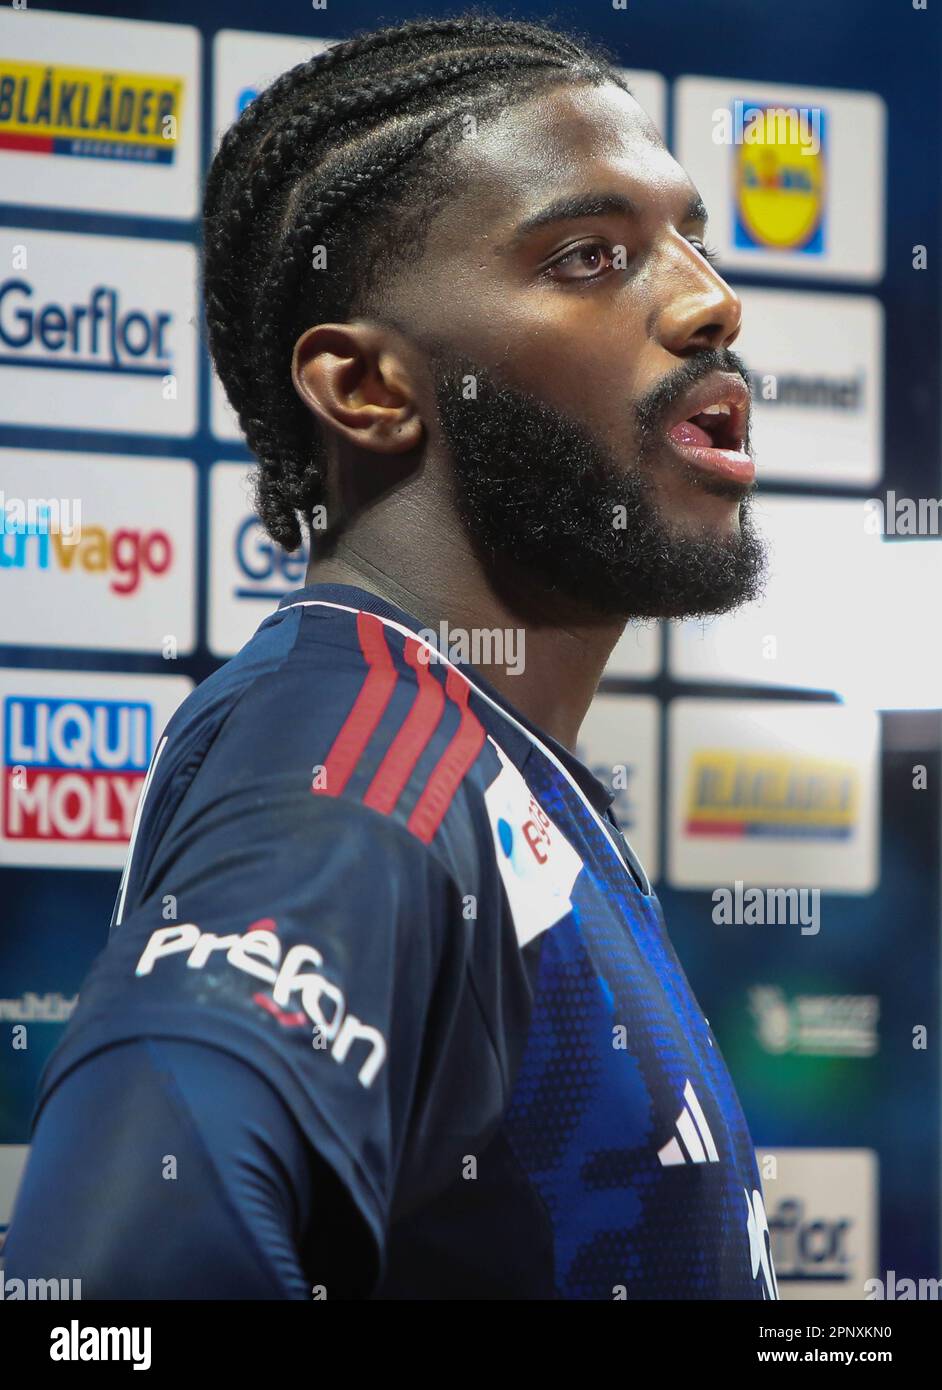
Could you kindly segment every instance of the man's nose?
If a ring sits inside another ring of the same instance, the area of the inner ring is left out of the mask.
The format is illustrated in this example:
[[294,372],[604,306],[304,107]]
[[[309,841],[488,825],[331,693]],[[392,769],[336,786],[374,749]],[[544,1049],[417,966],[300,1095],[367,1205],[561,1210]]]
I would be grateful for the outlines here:
[[[728,348],[737,340],[741,329],[742,305],[740,297],[694,248],[687,246],[688,255],[697,262],[687,267],[682,285],[672,296],[659,315],[656,327],[657,337],[669,351],[681,357],[706,349]],[[676,267],[672,279],[676,280]]]

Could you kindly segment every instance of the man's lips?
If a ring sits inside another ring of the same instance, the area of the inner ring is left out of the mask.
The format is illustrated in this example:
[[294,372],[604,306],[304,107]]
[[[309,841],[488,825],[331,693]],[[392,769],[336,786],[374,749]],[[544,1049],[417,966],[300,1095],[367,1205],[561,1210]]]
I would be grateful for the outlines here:
[[688,463],[698,468],[746,486],[755,480],[755,466],[745,447],[748,426],[750,393],[746,381],[737,373],[714,373],[699,382],[677,403],[667,427],[667,438],[674,451]]

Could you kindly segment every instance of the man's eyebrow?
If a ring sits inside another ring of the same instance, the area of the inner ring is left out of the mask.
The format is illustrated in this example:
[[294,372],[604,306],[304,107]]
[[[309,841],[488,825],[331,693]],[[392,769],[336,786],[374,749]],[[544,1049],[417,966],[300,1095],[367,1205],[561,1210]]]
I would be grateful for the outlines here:
[[[513,233],[509,246],[514,249],[533,232],[556,222],[609,215],[638,216],[638,207],[624,194],[587,193],[562,196],[520,223]],[[687,207],[682,221],[707,223],[708,213],[702,197],[694,195]]]
[[560,221],[609,215],[637,216],[638,209],[630,199],[621,194],[597,194],[588,193],[562,196],[526,219],[515,228],[509,247],[515,248],[534,231]]

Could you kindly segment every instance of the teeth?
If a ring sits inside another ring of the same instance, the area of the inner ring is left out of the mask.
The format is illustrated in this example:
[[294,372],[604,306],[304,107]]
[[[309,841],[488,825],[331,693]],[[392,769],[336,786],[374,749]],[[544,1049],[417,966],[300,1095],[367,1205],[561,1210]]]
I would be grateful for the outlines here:
[[706,407],[699,413],[710,415],[731,415],[731,409],[730,405],[726,403],[721,403]]

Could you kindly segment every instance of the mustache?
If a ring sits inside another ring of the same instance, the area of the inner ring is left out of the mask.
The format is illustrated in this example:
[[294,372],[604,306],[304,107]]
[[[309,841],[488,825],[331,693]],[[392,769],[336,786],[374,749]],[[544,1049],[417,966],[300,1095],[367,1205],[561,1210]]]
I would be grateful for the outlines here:
[[640,440],[646,441],[654,437],[677,401],[702,379],[716,372],[736,373],[742,377],[751,393],[751,385],[747,368],[741,357],[729,349],[704,349],[671,372],[635,404],[635,414]]

